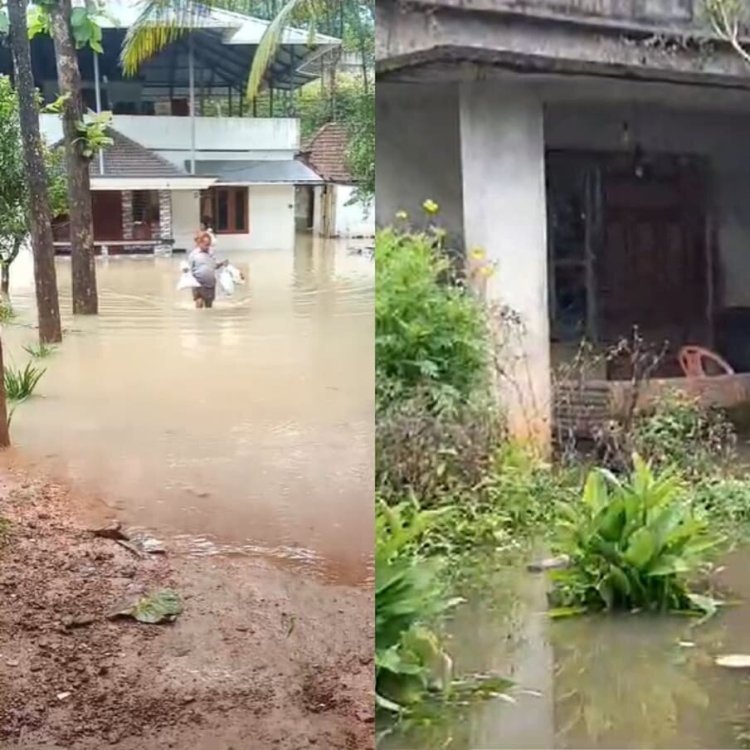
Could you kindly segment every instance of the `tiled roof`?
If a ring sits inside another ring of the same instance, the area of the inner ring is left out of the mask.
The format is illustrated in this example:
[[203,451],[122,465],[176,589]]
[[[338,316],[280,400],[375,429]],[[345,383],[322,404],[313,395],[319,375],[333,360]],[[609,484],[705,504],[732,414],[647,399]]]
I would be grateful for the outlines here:
[[301,150],[304,161],[327,182],[352,183],[353,179],[346,164],[346,154],[348,139],[348,135],[345,127],[337,123],[328,123],[320,128]]
[[[93,158],[90,163],[90,177],[138,178],[173,178],[188,177],[188,174],[162,157],[113,129],[109,129],[109,135],[113,139],[113,143],[104,149],[104,174],[100,174],[100,161],[98,155]],[[55,146],[61,146],[63,141],[59,141]]]

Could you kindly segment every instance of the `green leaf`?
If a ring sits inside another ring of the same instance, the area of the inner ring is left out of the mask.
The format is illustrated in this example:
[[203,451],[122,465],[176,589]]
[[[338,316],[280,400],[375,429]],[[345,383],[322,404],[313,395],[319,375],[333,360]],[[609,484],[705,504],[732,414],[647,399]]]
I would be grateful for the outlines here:
[[657,560],[649,569],[645,574],[649,577],[664,577],[673,575],[686,573],[690,571],[690,566],[687,561],[682,558],[672,555],[665,555]]
[[632,565],[637,568],[642,569],[650,562],[655,550],[655,544],[653,536],[649,530],[645,527],[637,530],[631,538],[627,549],[625,553],[625,559]]
[[174,621],[183,611],[182,601],[177,593],[170,589],[164,589],[142,597],[132,604],[113,613],[112,617],[130,617],[142,623],[149,624],[156,624]]

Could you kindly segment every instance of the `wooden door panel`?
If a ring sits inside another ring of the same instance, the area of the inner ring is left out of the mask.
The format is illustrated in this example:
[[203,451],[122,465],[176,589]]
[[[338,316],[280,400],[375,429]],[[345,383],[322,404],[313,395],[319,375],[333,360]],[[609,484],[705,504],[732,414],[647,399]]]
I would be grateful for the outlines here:
[[93,229],[95,242],[112,241],[122,240],[123,236],[122,218],[122,194],[118,191],[94,191],[92,195]]

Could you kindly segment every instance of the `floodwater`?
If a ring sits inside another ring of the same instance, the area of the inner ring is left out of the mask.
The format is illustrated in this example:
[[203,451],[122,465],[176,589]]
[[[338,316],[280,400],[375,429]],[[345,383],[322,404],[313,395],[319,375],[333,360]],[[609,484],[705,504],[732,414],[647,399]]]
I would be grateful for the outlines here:
[[750,672],[717,667],[713,661],[718,654],[750,653],[750,608],[744,603],[750,595],[750,582],[747,577],[750,554],[743,551],[730,556],[720,584],[730,587],[740,601],[701,626],[694,619],[630,615],[613,617],[601,616],[551,622],[546,615],[546,577],[527,573],[521,567],[479,571],[465,603],[449,624],[449,649],[458,674],[491,673],[510,678],[515,683],[507,697],[473,701],[468,705],[451,707],[417,719],[395,732],[384,729],[378,750],[514,750],[562,748],[750,748]]
[[[181,258],[117,257],[101,259],[97,265],[101,315],[88,318],[70,316],[70,264],[58,260],[58,276],[66,337],[63,346],[40,363],[48,369],[35,396],[17,408],[12,423],[13,442],[24,458],[114,506],[125,523],[142,528],[194,554],[231,553],[257,555],[303,566],[339,581],[360,582],[370,575],[373,529],[372,492],[374,373],[373,264],[362,242],[320,241],[301,236],[294,251],[239,252],[230,258],[248,279],[230,298],[218,299],[213,310],[194,310],[189,291],[176,291]],[[30,358],[22,346],[35,342],[33,298],[31,259],[19,257],[12,270],[12,297],[19,321],[4,327],[6,362],[22,368]]]

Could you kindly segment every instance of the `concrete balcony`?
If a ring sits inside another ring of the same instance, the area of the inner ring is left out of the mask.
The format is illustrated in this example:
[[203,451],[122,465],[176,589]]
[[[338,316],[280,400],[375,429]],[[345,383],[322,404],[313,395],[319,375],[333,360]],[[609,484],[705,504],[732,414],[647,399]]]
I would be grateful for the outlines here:
[[[255,160],[292,159],[298,150],[300,142],[299,120],[295,118],[202,117],[195,117],[195,151],[203,159],[219,160],[237,158],[249,158],[248,153]],[[115,130],[146,148],[157,152],[179,166],[184,166],[185,161],[189,159],[192,149],[191,118],[178,116],[114,115],[112,125]],[[42,133],[50,144],[63,138],[62,123],[58,115],[42,114],[39,119]]]

